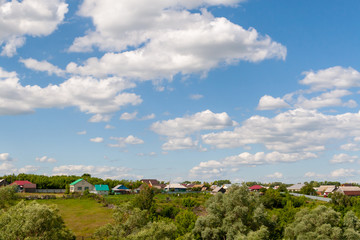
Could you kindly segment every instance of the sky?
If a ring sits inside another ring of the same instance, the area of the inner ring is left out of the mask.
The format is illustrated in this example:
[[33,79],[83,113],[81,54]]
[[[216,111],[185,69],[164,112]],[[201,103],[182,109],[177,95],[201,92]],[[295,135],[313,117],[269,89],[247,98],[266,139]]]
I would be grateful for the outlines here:
[[251,181],[296,183],[314,180],[321,181],[360,182],[360,98],[360,2],[356,0],[340,1],[330,0],[304,1],[271,0],[81,0],[0,0],[0,175],[26,173],[52,175],[81,175],[86,172],[96,177],[116,179],[131,179],[152,178],[174,182],[189,180],[211,181],[219,179],[229,179],[233,182]]

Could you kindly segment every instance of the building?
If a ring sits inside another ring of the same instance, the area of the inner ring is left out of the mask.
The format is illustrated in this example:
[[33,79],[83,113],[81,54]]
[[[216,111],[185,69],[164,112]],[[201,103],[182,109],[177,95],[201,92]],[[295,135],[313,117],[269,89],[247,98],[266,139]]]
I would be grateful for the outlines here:
[[360,196],[360,188],[355,186],[340,186],[336,191],[348,196]]
[[318,187],[316,191],[318,195],[324,196],[328,196],[329,194],[330,193],[336,190],[336,186],[334,185],[320,185],[322,186]]
[[109,186],[107,185],[103,185],[99,184],[101,185],[95,185],[95,190],[93,191],[92,192],[96,194],[103,195],[108,195],[109,193]]
[[125,186],[123,185],[118,185],[113,188],[112,187],[112,191],[117,195],[122,194],[127,194],[131,193],[131,190]]
[[86,190],[93,191],[95,190],[95,186],[83,179],[79,179],[71,183],[70,184],[70,192],[82,192]]
[[305,186],[305,184],[299,183],[297,184],[295,184],[287,188],[288,191],[293,192],[298,192],[302,189],[301,188]]
[[22,180],[24,181],[15,181],[9,185],[17,185],[18,187],[18,191],[21,192],[33,193],[36,192],[36,184],[34,184],[26,180]]
[[161,184],[158,180],[154,179],[141,179],[140,181],[143,183],[147,184],[150,187],[158,189],[162,189],[166,186],[165,184]]
[[250,189],[248,190],[253,191],[258,191],[263,188],[265,188],[263,186],[259,185],[254,185],[248,188]]
[[188,189],[185,186],[178,183],[172,183],[174,184],[169,184],[165,186],[165,191],[176,192],[184,192]]
[[217,187],[214,189],[213,189],[211,193],[215,195],[215,194],[220,193],[218,192],[225,193],[226,191],[226,189],[225,188],[221,186],[222,187]]
[[4,179],[0,179],[0,187],[3,187],[8,185],[8,182]]

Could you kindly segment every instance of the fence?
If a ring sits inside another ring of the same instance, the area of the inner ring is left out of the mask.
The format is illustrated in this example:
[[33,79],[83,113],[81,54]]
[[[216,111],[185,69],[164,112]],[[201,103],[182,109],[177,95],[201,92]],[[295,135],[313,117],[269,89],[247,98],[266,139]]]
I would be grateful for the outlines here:
[[39,193],[65,193],[66,189],[36,189],[36,191],[34,192]]
[[316,196],[307,195],[295,193],[290,193],[291,195],[296,196],[305,196],[305,197],[310,199],[322,201],[329,202],[331,201],[331,198],[320,197]]

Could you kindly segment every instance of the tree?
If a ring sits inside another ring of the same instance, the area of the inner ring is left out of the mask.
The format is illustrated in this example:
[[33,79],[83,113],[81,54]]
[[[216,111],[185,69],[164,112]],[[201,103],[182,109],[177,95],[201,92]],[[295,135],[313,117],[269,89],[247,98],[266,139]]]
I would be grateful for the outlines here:
[[214,181],[213,184],[214,185],[221,186],[225,184],[231,184],[231,181],[229,180],[216,180],[218,181]]
[[141,190],[139,194],[135,196],[133,203],[133,206],[142,210],[154,210],[154,203],[155,205],[154,198],[153,200],[155,194],[153,189],[148,186],[149,185],[143,184],[144,188]]
[[195,225],[196,219],[197,221],[197,217],[192,211],[186,210],[184,210],[177,214],[175,218],[175,224],[177,228],[178,235],[181,236],[185,235],[186,233],[191,232]]
[[342,239],[342,231],[339,226],[340,220],[340,214],[336,212],[331,208],[321,205],[316,208],[312,210],[305,208],[298,212],[295,216],[295,221],[286,227],[284,237],[285,235],[285,239],[321,239],[338,240]]
[[14,202],[18,197],[16,192],[17,188],[17,186],[12,186],[8,185],[10,186],[1,187],[0,190],[0,209],[12,205]]
[[263,205],[261,203],[258,194],[250,193],[246,185],[242,186],[233,186],[228,190],[227,194],[218,194],[208,200],[206,210],[208,214],[205,216],[201,216],[197,219],[193,233],[196,239],[245,239],[250,236],[259,237],[256,239],[267,239],[266,234],[268,222],[266,212]]
[[2,213],[0,217],[0,238],[4,240],[22,239],[54,240],[66,240],[75,239],[75,237],[70,230],[66,228],[62,219],[58,213],[58,209],[54,206],[48,207],[48,206],[39,204],[35,202],[31,202],[27,205],[23,200],[16,205],[10,208],[5,212]]
[[310,195],[317,195],[317,194],[312,184],[307,184],[301,188],[300,191],[301,194]]

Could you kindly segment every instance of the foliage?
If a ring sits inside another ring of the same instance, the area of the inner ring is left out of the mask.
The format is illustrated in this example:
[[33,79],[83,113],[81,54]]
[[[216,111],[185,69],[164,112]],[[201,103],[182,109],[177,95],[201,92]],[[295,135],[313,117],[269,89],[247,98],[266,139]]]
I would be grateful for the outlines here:
[[317,194],[312,184],[305,184],[305,186],[304,186],[300,189],[300,193],[302,194],[309,195],[315,195],[313,196],[317,195]]
[[214,185],[219,186],[223,186],[225,184],[231,184],[231,181],[229,180],[216,180],[218,181],[214,181],[213,184]]
[[176,216],[180,211],[180,209],[176,207],[172,206],[165,206],[161,211],[159,214],[160,216],[168,218],[174,219]]
[[16,186],[12,186],[8,185],[10,186],[1,187],[0,190],[0,209],[3,208],[7,207],[13,204],[18,197],[16,193],[17,188]]
[[288,239],[334,239],[332,240],[342,239],[342,231],[339,226],[340,220],[340,214],[336,212],[331,208],[322,205],[312,210],[305,208],[300,211],[296,214],[294,222],[289,225],[285,230],[285,238]]
[[133,206],[142,210],[147,210],[154,211],[155,204],[154,200],[154,196],[155,194],[153,188],[150,188],[148,185],[144,184],[144,187],[140,192],[134,199],[133,202]]
[[197,217],[192,211],[186,210],[182,211],[175,217],[175,224],[177,228],[178,235],[181,236],[185,235],[187,233],[191,232],[195,225],[196,219],[197,221]]
[[209,213],[205,216],[202,216],[197,219],[193,233],[197,239],[245,239],[252,236],[261,237],[268,236],[266,234],[268,222],[265,210],[260,201],[259,196],[248,191],[248,187],[244,186],[233,186],[228,190],[227,194],[218,194],[208,200],[206,212]]
[[2,213],[0,217],[0,239],[5,240],[20,239],[53,240],[60,239],[58,240],[75,239],[75,236],[67,229],[66,229],[63,221],[55,207],[50,207],[33,202],[26,204],[23,200],[16,205],[8,209],[8,211]]
[[191,198],[184,198],[182,201],[182,205],[187,208],[189,208],[193,207],[198,206],[198,203],[194,200]]
[[283,207],[283,199],[281,196],[280,192],[275,190],[271,188],[269,188],[261,199],[263,204],[266,208],[279,208]]

